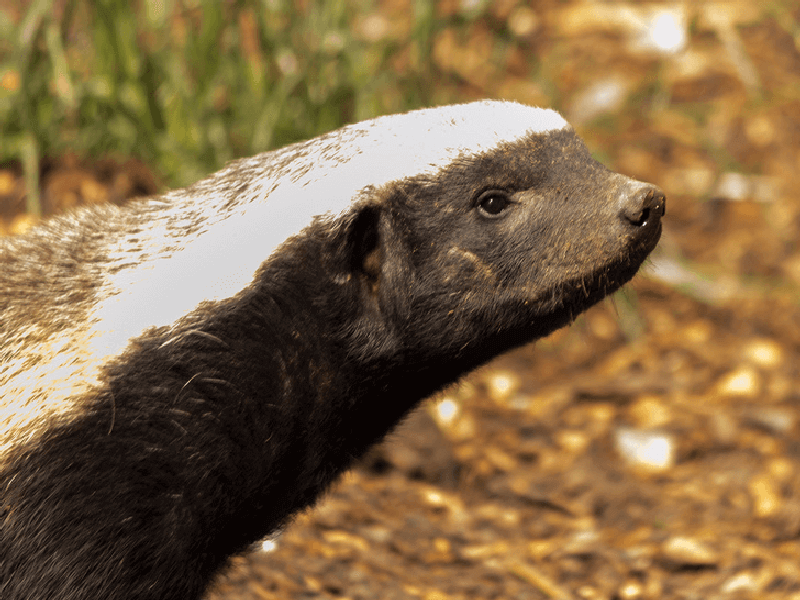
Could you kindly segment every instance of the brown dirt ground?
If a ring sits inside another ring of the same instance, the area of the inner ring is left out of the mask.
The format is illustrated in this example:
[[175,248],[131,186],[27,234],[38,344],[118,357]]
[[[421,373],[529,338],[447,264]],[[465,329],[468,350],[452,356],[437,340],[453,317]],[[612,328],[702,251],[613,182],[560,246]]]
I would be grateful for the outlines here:
[[[297,517],[270,551],[257,550],[236,560],[208,598],[215,600],[314,598],[366,600],[727,598],[800,599],[800,254],[796,242],[800,228],[800,36],[800,11],[787,2],[762,12],[751,2],[645,5],[682,10],[691,26],[687,48],[669,56],[636,46],[636,4],[541,3],[535,11],[501,1],[494,16],[536,42],[531,44],[559,89],[566,112],[589,143],[615,169],[661,185],[668,194],[666,227],[660,249],[626,294],[604,302],[552,337],[503,357],[427,403],[328,494],[315,509]],[[90,162],[61,156],[43,167],[44,201],[49,212],[87,202],[116,200],[156,190],[155,178],[136,161]],[[512,50],[502,77],[477,59],[487,44],[480,19],[468,41],[442,34],[435,48],[440,67],[460,77],[467,97],[476,95],[537,96]],[[644,112],[635,98],[609,109],[613,125],[583,119],[593,83],[612,81],[630,92],[648,78],[653,80]],[[0,170],[0,193],[6,233],[23,230],[31,220],[23,213],[24,188],[14,166]]]

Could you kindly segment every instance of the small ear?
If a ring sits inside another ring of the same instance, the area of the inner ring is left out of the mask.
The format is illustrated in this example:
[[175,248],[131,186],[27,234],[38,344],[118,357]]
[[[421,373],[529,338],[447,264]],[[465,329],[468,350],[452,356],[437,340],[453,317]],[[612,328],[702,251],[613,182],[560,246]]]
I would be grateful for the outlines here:
[[383,255],[380,232],[380,209],[376,206],[364,206],[353,219],[349,228],[347,241],[351,269],[354,274],[365,279],[373,293],[377,291],[383,260]]

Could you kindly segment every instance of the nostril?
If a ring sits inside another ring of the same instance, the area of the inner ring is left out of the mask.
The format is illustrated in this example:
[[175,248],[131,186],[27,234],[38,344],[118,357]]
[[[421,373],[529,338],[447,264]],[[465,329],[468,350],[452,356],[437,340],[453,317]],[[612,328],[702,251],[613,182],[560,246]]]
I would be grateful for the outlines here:
[[629,221],[635,226],[640,227],[646,225],[649,220],[650,214],[650,208],[644,208],[637,216],[633,218],[629,217]]
[[660,219],[665,213],[665,197],[662,191],[657,187],[648,185],[633,191],[630,195],[623,199],[623,204],[620,215],[634,227],[646,227],[651,221]]

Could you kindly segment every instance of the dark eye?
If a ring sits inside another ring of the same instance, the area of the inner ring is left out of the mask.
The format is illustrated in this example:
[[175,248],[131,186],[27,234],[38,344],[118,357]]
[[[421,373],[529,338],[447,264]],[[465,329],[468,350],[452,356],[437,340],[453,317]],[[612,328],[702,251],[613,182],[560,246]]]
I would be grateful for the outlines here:
[[478,199],[477,205],[480,211],[484,216],[491,217],[496,217],[511,204],[511,200],[506,192],[497,190],[491,190],[483,193]]

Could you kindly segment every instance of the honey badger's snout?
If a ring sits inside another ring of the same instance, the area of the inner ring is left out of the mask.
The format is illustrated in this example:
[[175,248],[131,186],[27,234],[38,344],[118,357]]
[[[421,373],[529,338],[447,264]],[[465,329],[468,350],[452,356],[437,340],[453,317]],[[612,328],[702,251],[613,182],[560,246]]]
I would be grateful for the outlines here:
[[633,227],[642,229],[645,234],[648,230],[659,229],[661,219],[665,214],[666,199],[663,191],[656,186],[649,184],[639,184],[639,185],[622,193],[620,197],[620,207],[619,214],[622,219]]

